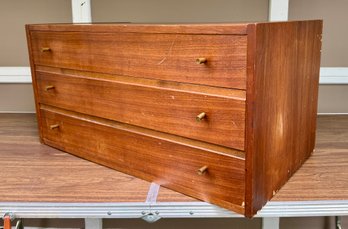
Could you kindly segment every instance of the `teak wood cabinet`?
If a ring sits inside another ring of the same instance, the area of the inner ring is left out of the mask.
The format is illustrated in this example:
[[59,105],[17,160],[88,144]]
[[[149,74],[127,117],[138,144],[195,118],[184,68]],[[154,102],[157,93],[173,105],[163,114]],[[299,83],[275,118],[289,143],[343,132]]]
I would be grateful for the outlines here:
[[220,24],[47,24],[26,26],[37,112],[41,141],[46,144],[89,160],[156,183],[183,193],[251,217],[271,198],[311,154],[314,148],[315,138],[319,71],[322,29],[322,20],[270,23]]

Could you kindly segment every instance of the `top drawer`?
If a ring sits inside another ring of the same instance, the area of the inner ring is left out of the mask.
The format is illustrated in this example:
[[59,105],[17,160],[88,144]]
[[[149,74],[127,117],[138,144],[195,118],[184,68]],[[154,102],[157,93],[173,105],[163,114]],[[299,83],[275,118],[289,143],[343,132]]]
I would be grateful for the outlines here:
[[[51,32],[35,31],[31,33],[32,43],[32,51],[35,64],[56,67],[124,75],[182,82],[232,88],[246,89],[246,35],[225,35],[159,34],[131,33],[113,33]],[[197,59],[201,59],[201,64],[197,63]]]

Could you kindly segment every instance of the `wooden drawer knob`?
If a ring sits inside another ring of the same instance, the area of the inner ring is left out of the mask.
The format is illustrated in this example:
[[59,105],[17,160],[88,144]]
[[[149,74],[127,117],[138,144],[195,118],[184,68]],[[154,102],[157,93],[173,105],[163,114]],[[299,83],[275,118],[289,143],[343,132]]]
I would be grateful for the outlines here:
[[199,122],[206,117],[206,113],[204,112],[201,113],[196,116],[196,121]]
[[52,124],[54,125],[50,125],[50,129],[53,130],[54,129],[59,128],[59,124]]
[[47,47],[42,47],[41,50],[41,52],[50,52],[51,50],[51,48]]
[[45,87],[45,91],[47,91],[55,88],[55,86],[51,85],[49,85]]
[[207,62],[207,59],[202,57],[201,58],[197,58],[196,61],[197,64],[203,64]]
[[206,173],[208,169],[208,166],[204,166],[200,168],[197,170],[198,175],[202,175]]

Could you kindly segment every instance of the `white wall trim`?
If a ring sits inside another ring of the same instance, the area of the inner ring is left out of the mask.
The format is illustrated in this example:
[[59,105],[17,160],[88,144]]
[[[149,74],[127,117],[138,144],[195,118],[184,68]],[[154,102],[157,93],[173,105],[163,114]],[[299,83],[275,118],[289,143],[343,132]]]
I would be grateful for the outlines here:
[[0,67],[0,83],[30,83],[32,82],[30,70],[30,67]]
[[320,69],[320,84],[348,84],[348,67],[323,67],[321,68]]
[[286,21],[288,20],[289,4],[289,0],[269,0],[269,11],[268,20],[271,21]]
[[[31,78],[30,67],[0,67],[0,83],[30,83],[32,82]],[[320,70],[320,84],[348,84],[348,67],[322,67]]]
[[89,0],[73,0],[71,1],[72,5],[72,17],[73,23],[90,23],[92,22],[91,13],[91,1]]
[[348,113],[317,113],[317,115],[322,116],[323,116],[330,115],[328,116],[337,115],[348,115]]
[[4,113],[8,114],[11,113],[15,113],[19,114],[17,113],[24,114],[34,114],[37,112],[34,110],[29,110],[25,111],[21,110],[0,110],[0,114],[4,114]]

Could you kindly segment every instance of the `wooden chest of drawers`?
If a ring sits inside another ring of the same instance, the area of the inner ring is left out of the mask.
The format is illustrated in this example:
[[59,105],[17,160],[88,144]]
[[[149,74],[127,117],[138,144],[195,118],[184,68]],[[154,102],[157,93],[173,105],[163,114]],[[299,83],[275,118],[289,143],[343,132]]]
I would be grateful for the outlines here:
[[230,24],[190,24],[172,25],[150,24],[48,24],[26,26],[41,142],[78,156],[159,184],[183,193],[251,217],[271,198],[311,154],[314,150],[322,26],[322,20],[293,22]]

